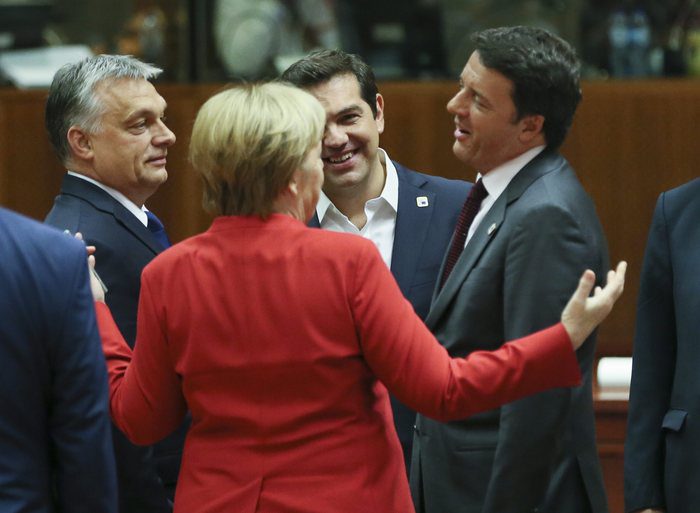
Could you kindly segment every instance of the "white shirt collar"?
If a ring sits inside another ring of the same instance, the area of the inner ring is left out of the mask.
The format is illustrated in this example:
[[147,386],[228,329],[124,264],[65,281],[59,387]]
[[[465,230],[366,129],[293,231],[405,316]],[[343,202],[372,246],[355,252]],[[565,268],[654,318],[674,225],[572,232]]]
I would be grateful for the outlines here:
[[501,164],[484,175],[478,172],[477,179],[481,178],[484,185],[489,195],[488,198],[494,201],[500,196],[517,173],[546,148],[545,144],[530,149],[511,160]]
[[87,176],[68,170],[67,173],[72,176],[86,181],[102,189],[122,205],[129,211],[145,226],[147,226],[148,220],[145,206],[139,207],[130,200],[122,193]]
[[479,211],[469,228],[465,243],[469,242],[481,222],[498,198],[505,190],[509,184],[519,171],[523,168],[540,153],[546,148],[542,145],[530,149],[515,158],[496,167],[484,175],[478,174],[477,179],[481,178],[484,186],[488,194],[481,203]]
[[[383,158],[385,171],[386,173],[384,186],[380,195],[376,198],[372,198],[368,201],[376,200],[380,198],[384,200],[393,210],[395,214],[398,209],[398,175],[395,167],[388,155],[382,148],[377,148]],[[316,213],[321,224],[331,204],[336,208],[322,190],[317,204]]]

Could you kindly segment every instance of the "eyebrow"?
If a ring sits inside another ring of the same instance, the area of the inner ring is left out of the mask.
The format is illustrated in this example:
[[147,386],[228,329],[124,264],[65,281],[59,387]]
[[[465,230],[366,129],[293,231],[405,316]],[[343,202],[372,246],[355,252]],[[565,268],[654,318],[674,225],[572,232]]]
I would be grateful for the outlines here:
[[334,113],[333,112],[333,117],[337,117],[352,113],[359,111],[361,112],[362,111],[362,107],[358,104],[352,104],[352,105],[345,107],[338,111]]
[[[486,106],[491,106],[491,102],[489,98],[480,90],[470,85],[468,87],[474,95],[478,96]],[[460,75],[459,83],[461,88],[468,88]]]
[[[124,122],[128,122],[145,117],[148,117],[155,114],[155,117],[161,117],[163,114],[159,114],[154,110],[150,108],[141,108],[129,114],[126,118]],[[164,103],[162,111],[164,113],[167,108],[167,104]]]

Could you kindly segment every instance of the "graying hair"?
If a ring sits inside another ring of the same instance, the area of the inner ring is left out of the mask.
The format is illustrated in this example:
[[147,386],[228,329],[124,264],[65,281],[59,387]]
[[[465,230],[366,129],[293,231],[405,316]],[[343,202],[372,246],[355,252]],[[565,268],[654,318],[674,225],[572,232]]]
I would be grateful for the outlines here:
[[67,138],[68,129],[73,126],[78,126],[90,134],[100,130],[101,126],[100,120],[104,107],[95,93],[97,85],[103,82],[125,78],[149,80],[158,76],[163,70],[152,65],[144,63],[133,57],[120,55],[100,55],[90,57],[76,63],[66,64],[57,71],[50,87],[46,105],[45,124],[51,143],[64,165],[70,157],[70,148]]

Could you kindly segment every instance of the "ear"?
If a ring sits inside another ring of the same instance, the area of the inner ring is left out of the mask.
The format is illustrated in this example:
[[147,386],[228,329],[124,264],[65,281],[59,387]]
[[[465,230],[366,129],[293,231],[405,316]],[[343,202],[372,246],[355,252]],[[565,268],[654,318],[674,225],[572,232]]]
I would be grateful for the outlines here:
[[88,160],[92,158],[94,154],[88,133],[78,126],[71,126],[68,131],[67,136],[68,143],[70,147],[74,157],[80,160]]
[[528,115],[520,120],[521,127],[520,138],[521,142],[526,143],[532,143],[536,138],[541,138],[544,140],[543,128],[545,117],[536,113],[532,115]]
[[377,112],[375,117],[375,121],[377,125],[378,134],[382,134],[384,130],[384,103],[383,98],[381,94],[377,93],[375,103]]
[[297,169],[293,173],[288,184],[287,185],[286,190],[290,193],[295,197],[297,196],[298,192],[298,173],[301,171]]

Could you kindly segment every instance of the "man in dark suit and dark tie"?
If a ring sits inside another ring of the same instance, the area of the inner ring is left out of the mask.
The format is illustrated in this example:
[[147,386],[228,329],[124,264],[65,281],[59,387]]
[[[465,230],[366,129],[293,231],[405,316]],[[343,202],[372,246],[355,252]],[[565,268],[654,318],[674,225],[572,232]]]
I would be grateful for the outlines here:
[[0,512],[67,513],[117,513],[116,480],[109,418],[106,368],[96,324],[92,295],[90,291],[84,244],[50,228],[0,207]]
[[700,428],[695,422],[700,411],[700,370],[700,271],[700,178],[660,195],[657,203],[649,233],[641,277],[638,301],[625,455],[625,508],[626,512],[655,513],[682,513],[700,511],[700,487],[695,486],[700,458]]
[[[175,141],[175,136],[164,123],[165,102],[148,80],[160,74],[160,70],[130,57],[102,55],[68,65],[58,71],[50,88],[46,109],[46,125],[51,141],[67,171],[60,192],[45,222],[62,230],[82,233],[87,244],[96,246],[96,269],[108,288],[107,302],[127,343],[134,344],[141,270],[169,244],[160,221],[144,207],[145,201],[167,180],[166,164],[168,149]],[[153,448],[133,446],[115,427],[113,435],[119,485],[120,513],[166,513],[172,510],[171,502],[178,471],[184,435],[184,428]]]
[[[465,182],[417,173],[390,159],[386,152],[378,147],[379,137],[384,129],[384,99],[378,91],[372,69],[357,56],[337,50],[319,50],[294,63],[282,74],[281,79],[307,90],[322,103],[327,116],[322,152],[324,171],[323,190],[311,225],[331,230],[358,234],[373,241],[393,274],[401,290],[422,319],[427,314],[438,271],[469,184]],[[402,445],[407,466],[410,461],[415,413],[391,397],[396,430]]]
[[[474,36],[475,49],[460,76],[460,89],[447,105],[455,120],[454,155],[479,172],[479,178],[467,206],[441,274],[426,323],[452,356],[463,356],[477,350],[494,349],[507,340],[539,329],[554,321],[585,268],[593,269],[600,281],[608,267],[607,246],[595,209],[568,162],[557,151],[564,139],[580,99],[579,63],[570,45],[544,30],[525,27],[511,27],[483,31]],[[542,393],[460,422],[441,423],[418,415],[411,473],[411,487],[417,511],[427,513],[522,513],[606,513],[607,503],[596,448],[591,384],[595,334],[576,353],[585,379],[579,388]]]

